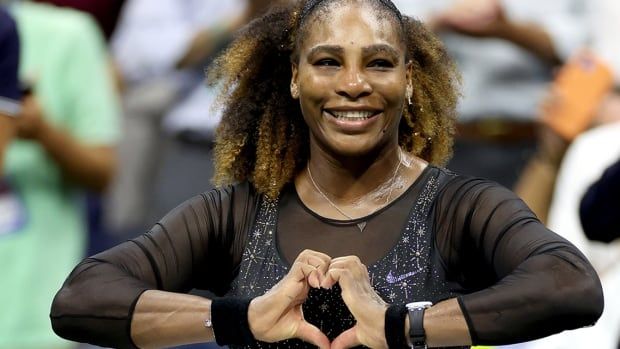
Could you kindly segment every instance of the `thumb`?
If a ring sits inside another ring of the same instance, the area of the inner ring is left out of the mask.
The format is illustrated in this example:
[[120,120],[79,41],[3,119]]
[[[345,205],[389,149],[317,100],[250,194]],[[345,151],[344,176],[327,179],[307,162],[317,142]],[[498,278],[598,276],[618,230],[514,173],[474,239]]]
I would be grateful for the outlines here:
[[358,346],[362,344],[357,337],[357,325],[340,334],[331,344],[331,349],[339,349],[350,348]]
[[317,346],[321,349],[330,349],[330,342],[326,335],[319,329],[315,326],[305,321],[301,321],[295,337],[300,339],[306,342],[313,344]]

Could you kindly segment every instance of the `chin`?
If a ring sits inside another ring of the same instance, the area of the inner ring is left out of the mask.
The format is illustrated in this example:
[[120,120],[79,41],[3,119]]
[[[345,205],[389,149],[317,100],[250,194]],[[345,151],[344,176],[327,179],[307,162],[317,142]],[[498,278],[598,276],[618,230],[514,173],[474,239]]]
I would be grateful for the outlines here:
[[335,154],[348,157],[361,157],[374,154],[382,147],[383,142],[378,142],[375,140],[371,140],[365,139],[359,135],[354,136],[348,136],[338,137],[338,139],[330,143],[330,147]]

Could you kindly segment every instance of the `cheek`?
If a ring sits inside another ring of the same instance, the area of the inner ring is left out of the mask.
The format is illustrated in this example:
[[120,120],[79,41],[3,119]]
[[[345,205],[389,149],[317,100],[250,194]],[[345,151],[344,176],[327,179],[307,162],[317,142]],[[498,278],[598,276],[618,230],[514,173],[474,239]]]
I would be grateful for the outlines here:
[[329,79],[320,76],[308,74],[300,76],[299,84],[300,90],[303,96],[312,100],[320,100],[324,98],[329,90],[330,86]]

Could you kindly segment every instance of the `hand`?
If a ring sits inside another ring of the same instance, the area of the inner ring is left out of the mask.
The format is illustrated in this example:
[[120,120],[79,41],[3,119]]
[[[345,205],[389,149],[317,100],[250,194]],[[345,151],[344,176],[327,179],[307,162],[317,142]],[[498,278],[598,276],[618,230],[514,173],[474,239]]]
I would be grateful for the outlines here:
[[316,327],[305,321],[302,311],[302,305],[306,299],[310,287],[319,288],[324,279],[332,258],[324,254],[306,249],[299,255],[293,264],[289,272],[284,278],[265,294],[252,300],[248,312],[248,320],[252,333],[257,340],[271,343],[292,338],[298,338],[315,345],[322,349],[330,348],[330,340]]
[[349,310],[356,320],[356,325],[339,335],[331,344],[332,349],[348,348],[363,345],[372,348],[387,348],[387,343],[385,337],[384,323],[385,315],[388,305],[377,294],[371,285],[367,267],[355,256],[351,256],[333,259],[330,265],[325,278],[320,285],[325,288],[330,288],[338,282],[342,290],[342,297]]
[[505,30],[509,23],[506,17],[502,7],[498,0],[462,0],[456,2],[452,7],[432,19],[433,26],[439,30],[449,30],[473,37],[500,37]]
[[603,101],[597,112],[594,122],[595,122],[595,125],[607,124],[616,122],[620,122],[620,93],[610,93]]
[[39,138],[45,127],[46,123],[43,116],[43,112],[36,98],[32,95],[28,95],[23,99],[21,112],[20,116],[16,119],[17,135],[18,138],[31,140]]

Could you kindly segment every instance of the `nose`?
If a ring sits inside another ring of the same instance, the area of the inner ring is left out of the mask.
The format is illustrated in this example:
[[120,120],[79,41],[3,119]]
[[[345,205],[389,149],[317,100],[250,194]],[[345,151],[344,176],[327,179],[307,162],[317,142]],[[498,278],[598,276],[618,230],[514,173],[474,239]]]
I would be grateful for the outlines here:
[[336,91],[338,95],[354,100],[366,96],[370,95],[372,92],[372,86],[367,80],[363,73],[357,69],[353,68],[343,71],[342,76],[338,79],[340,80]]

